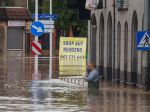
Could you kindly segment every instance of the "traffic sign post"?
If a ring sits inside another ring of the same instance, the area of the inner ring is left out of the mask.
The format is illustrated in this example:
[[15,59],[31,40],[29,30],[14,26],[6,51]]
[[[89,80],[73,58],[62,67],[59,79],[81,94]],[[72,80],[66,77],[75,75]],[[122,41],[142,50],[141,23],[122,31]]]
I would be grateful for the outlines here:
[[[35,55],[35,62],[34,71],[35,75],[38,75],[38,55]],[[38,21],[38,0],[35,0],[35,21]],[[35,42],[38,42],[38,35],[35,35]],[[39,25],[35,24],[34,23],[35,27],[33,26],[32,26],[34,30],[35,28],[36,27]],[[37,32],[36,30],[35,32]],[[34,31],[33,30],[33,32],[34,32]]]
[[[35,21],[31,26],[30,30],[33,35],[35,36],[35,43],[38,42],[38,36],[42,35],[44,33],[49,33],[49,57],[50,57],[49,60],[49,79],[53,78],[52,77],[52,32],[54,32],[54,22],[53,20],[57,19],[58,16],[56,15],[52,15],[52,0],[50,0],[50,14],[46,15],[48,14],[42,14],[38,15],[38,0],[35,0],[35,13],[34,18],[35,16]],[[35,55],[35,71],[34,69],[35,74],[38,74],[38,55]],[[48,18],[50,20],[41,20],[39,23],[38,18],[43,18],[41,19],[45,18],[43,19],[47,18],[46,19]]]
[[[50,40],[49,38],[50,43],[49,46],[50,55],[48,56],[50,56],[49,61],[49,65],[50,63],[49,68],[49,79],[52,79],[52,32],[50,32],[49,36]],[[52,0],[50,0],[50,16],[52,13]],[[52,20],[51,18],[50,20]]]

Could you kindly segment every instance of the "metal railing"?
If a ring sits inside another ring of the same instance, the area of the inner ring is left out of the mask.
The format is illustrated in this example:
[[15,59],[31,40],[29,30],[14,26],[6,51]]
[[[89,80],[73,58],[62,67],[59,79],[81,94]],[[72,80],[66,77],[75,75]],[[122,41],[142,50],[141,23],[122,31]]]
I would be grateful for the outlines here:
[[87,84],[86,80],[83,78],[79,78],[65,77],[60,77],[60,80],[70,83],[75,84],[82,86],[86,86]]

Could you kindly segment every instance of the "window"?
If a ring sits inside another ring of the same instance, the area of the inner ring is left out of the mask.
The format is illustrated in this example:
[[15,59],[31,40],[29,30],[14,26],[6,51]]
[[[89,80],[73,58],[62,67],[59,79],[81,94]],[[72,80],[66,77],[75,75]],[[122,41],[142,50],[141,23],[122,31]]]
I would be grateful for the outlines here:
[[128,0],[116,0],[116,6],[118,10],[124,10],[128,9]]

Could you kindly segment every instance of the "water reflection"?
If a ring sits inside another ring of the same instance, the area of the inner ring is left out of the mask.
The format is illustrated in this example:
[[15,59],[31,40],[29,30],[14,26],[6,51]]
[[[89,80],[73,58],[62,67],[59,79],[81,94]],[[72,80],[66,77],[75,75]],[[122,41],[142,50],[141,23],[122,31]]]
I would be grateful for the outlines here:
[[[34,70],[34,59],[32,58],[20,56],[11,56],[5,55],[4,57],[0,57],[0,111],[5,112],[64,112],[62,111],[69,112],[150,112],[150,93],[142,93],[141,89],[133,88],[128,86],[126,87],[119,85],[114,85],[107,83],[101,82],[99,90],[95,91],[89,91],[85,86],[81,86],[61,81],[58,78],[54,81],[48,81],[48,72],[49,64],[48,58],[43,58],[39,59],[39,69],[40,73],[37,75],[33,74]],[[53,67],[55,78],[58,77],[58,60],[52,61],[55,62],[55,67]]]
[[85,99],[82,94],[84,93],[77,85],[69,84],[66,83],[59,80],[45,81],[41,81],[35,80],[37,81],[32,81],[31,85],[30,83],[30,87],[31,99],[33,104],[35,108],[34,109],[35,111],[39,111],[39,105],[45,105],[43,109],[40,111],[45,111],[47,109],[52,112],[58,111],[60,112],[64,111],[73,112],[74,110],[78,110],[78,106],[82,106],[81,107],[85,105]]

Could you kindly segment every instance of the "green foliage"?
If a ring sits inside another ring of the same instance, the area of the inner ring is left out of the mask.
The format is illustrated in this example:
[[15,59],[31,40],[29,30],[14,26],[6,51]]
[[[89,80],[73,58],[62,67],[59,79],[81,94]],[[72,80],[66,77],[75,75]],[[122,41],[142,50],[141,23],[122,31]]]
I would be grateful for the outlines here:
[[76,9],[77,10],[69,9],[67,7],[67,0],[53,0],[53,12],[54,14],[58,14],[58,17],[59,15],[57,22],[56,20],[56,24],[55,24],[57,28],[59,28],[65,31],[70,27],[75,26],[75,25],[79,27],[81,29],[81,33],[85,34],[88,33],[84,31],[87,31],[87,22],[78,20],[78,10]]
[[35,3],[33,2],[31,1],[33,0],[29,1],[28,5],[30,13],[33,14],[34,14],[35,10]]
[[73,25],[77,25],[78,21],[77,14],[77,10],[75,10],[67,9],[67,0],[53,0],[53,13],[58,15],[58,18],[56,22],[55,21],[55,25],[56,27],[61,29],[65,31],[66,30]]
[[1,5],[4,6],[13,6],[13,4],[12,0],[5,0],[7,1],[2,1]]
[[[76,26],[80,27],[81,31],[81,33],[85,34],[88,33],[84,31],[87,31],[87,22],[85,22],[78,20],[78,10],[68,9],[67,8],[67,0],[52,0],[52,6],[53,6],[52,10],[53,14],[57,14],[58,15],[58,19],[55,22],[55,27],[58,28],[59,28],[64,31],[68,31],[66,30],[71,27],[76,25]],[[49,4],[49,0],[42,0],[44,1],[43,4],[39,4],[39,8],[42,9],[42,13],[47,14],[45,13],[49,14],[49,9],[50,11]],[[33,1],[31,2],[29,4],[29,8],[32,13],[34,13],[35,8],[34,5],[34,0],[30,0]]]

